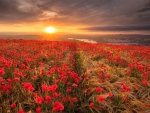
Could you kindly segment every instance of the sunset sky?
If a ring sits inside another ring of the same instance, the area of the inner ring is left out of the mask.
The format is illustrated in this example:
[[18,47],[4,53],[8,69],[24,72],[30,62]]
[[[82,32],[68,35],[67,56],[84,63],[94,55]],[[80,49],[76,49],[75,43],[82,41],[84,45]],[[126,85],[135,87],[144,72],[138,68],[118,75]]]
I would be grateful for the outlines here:
[[124,34],[128,33],[137,34],[150,34],[150,0],[0,0],[0,33],[6,32],[10,32],[31,33],[44,33],[44,29],[49,26],[55,27],[59,33],[64,33],[87,34],[119,34],[123,33]]

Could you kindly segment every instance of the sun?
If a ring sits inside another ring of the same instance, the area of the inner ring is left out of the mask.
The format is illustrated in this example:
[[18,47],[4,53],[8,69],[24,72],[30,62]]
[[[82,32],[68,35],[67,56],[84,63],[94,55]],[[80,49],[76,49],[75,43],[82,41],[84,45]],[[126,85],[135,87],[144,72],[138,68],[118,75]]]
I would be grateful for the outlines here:
[[45,29],[45,33],[46,32],[51,34],[56,32],[56,29],[53,27],[46,27]]

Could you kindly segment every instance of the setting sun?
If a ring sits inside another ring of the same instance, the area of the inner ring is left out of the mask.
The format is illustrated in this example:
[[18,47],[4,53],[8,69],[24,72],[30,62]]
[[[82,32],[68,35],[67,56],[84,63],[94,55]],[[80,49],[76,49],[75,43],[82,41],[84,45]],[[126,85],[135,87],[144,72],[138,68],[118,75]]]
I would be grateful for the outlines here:
[[45,32],[50,33],[55,33],[56,31],[57,30],[53,27],[47,27],[45,30]]

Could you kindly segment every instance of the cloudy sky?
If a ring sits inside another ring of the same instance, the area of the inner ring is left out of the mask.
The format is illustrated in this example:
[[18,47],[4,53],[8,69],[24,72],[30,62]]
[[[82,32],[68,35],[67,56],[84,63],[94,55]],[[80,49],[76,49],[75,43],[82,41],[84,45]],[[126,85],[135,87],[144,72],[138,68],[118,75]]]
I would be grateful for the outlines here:
[[57,32],[74,33],[84,33],[88,34],[89,33],[94,34],[98,33],[102,34],[109,33],[135,33],[148,34],[150,31],[150,0],[0,0],[0,32],[44,32],[44,27],[52,26],[59,30]]

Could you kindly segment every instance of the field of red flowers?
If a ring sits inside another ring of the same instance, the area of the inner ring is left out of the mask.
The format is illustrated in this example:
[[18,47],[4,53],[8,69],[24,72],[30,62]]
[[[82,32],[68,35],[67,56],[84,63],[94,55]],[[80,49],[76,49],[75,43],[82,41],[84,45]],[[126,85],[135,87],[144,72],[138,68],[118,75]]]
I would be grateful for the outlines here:
[[84,43],[66,42],[25,40],[0,40],[0,113],[53,113],[57,112],[68,113],[150,113],[150,47],[142,46],[119,45],[103,44],[92,44]]

